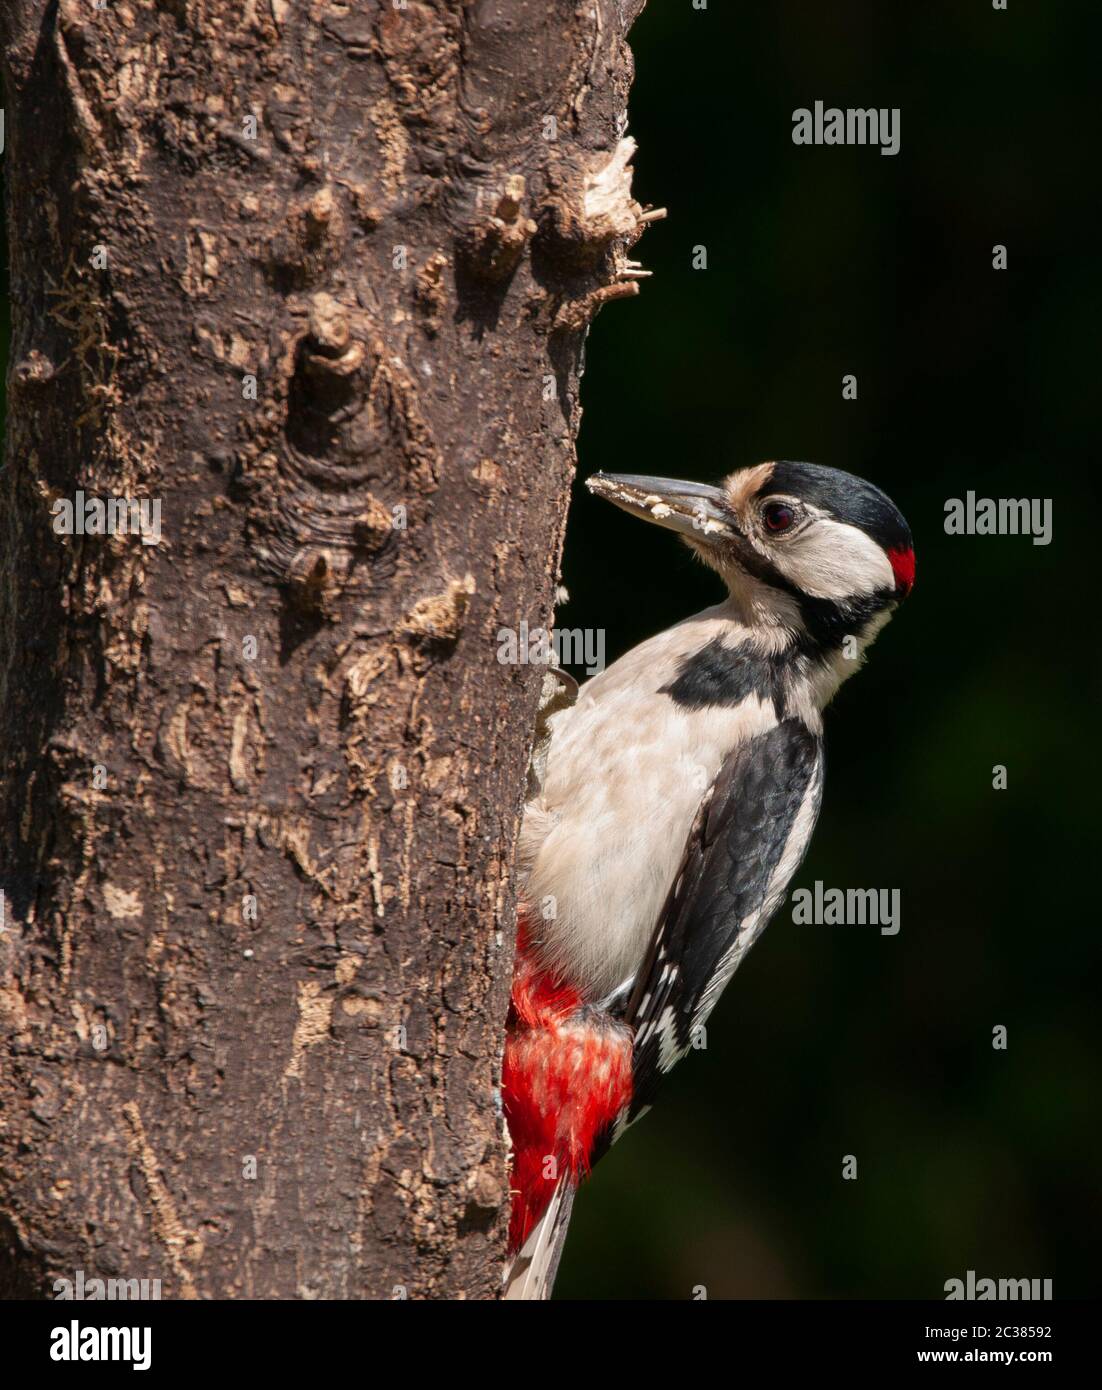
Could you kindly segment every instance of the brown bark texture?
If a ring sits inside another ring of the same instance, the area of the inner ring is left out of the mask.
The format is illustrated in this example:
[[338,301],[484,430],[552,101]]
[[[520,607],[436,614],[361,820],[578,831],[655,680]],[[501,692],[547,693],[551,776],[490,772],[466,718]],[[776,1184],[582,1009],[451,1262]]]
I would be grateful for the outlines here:
[[[632,65],[625,35],[643,0],[3,0],[7,210],[13,292],[8,434],[0,491],[0,1027],[0,1289],[8,1296],[52,1296],[55,1279],[161,1279],[163,1297],[497,1297],[503,1261],[508,1152],[496,1093],[515,929],[511,864],[540,689],[539,668],[498,663],[498,629],[550,623],[576,431],[581,342],[597,307],[637,287],[627,252],[647,218],[631,197],[624,113]],[[142,515],[111,503],[145,498]]]

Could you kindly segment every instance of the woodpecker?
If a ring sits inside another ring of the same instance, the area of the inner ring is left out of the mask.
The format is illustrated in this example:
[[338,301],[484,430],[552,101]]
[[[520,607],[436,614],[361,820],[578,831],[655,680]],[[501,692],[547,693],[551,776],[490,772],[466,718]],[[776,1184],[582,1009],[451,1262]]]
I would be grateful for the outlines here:
[[822,711],[914,583],[912,534],[899,511],[881,490],[858,477],[812,463],[779,461],[738,470],[716,486],[667,479],[597,473],[588,488],[628,513],[676,532],[727,585],[726,600],[641,643],[582,686],[576,703],[549,718],[551,740],[540,787],[525,808],[518,851],[521,890],[517,950],[503,1070],[503,1103],[513,1148],[508,1299],[549,1296],[577,1184],[623,1131],[650,1106],[658,1081],[687,1052],[735,970],[781,903],[808,846],[820,806],[823,776]]

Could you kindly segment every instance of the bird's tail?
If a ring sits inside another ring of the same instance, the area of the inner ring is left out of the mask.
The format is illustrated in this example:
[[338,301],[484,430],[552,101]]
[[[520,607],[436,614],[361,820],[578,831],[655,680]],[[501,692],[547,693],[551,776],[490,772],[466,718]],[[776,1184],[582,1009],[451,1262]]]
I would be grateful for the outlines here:
[[559,1180],[545,1211],[534,1226],[506,1272],[504,1300],[544,1300],[550,1297],[567,1232],[576,1188],[566,1175]]

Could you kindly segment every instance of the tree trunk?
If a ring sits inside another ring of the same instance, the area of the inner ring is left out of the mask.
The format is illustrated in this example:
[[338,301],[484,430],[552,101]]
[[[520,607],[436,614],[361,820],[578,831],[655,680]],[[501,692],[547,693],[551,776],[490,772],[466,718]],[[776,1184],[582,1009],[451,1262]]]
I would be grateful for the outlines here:
[[647,218],[631,198],[623,115],[631,70],[624,32],[643,0],[101,0],[3,0],[13,327],[6,465],[0,480],[0,707],[3,1073],[0,1082],[0,1282],[8,1295],[52,1296],[55,1279],[159,1279],[166,1297],[496,1297],[500,1289],[507,1190],[506,1144],[496,1092],[513,948],[511,864],[540,684],[539,668],[498,663],[498,629],[549,623],[572,464],[581,341],[597,307],[636,288],[626,251]]

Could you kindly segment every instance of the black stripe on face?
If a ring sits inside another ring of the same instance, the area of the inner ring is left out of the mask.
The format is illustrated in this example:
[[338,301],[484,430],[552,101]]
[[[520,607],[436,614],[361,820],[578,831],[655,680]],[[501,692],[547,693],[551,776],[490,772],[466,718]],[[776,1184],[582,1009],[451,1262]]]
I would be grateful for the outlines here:
[[[739,567],[753,578],[789,596],[796,602],[804,630],[795,635],[795,649],[803,656],[820,656],[840,646],[845,637],[859,634],[868,621],[899,598],[899,593],[887,587],[841,600],[809,596],[744,539],[737,538],[728,542],[730,553]],[[771,481],[764,489],[766,496],[774,489]]]
[[762,702],[772,701],[777,721],[784,719],[785,679],[794,655],[792,647],[775,654],[763,654],[747,641],[728,648],[718,636],[697,652],[685,658],[680,665],[677,677],[658,691],[669,695],[677,705],[694,710],[716,706],[733,707],[755,693]]
[[870,594],[839,601],[800,595],[799,602],[805,633],[797,635],[797,647],[805,655],[818,655],[839,648],[846,637],[859,635],[872,618],[896,601],[898,596],[892,589],[882,588]]

